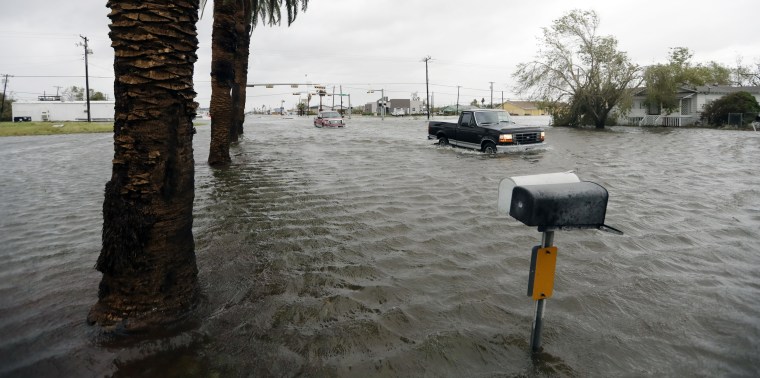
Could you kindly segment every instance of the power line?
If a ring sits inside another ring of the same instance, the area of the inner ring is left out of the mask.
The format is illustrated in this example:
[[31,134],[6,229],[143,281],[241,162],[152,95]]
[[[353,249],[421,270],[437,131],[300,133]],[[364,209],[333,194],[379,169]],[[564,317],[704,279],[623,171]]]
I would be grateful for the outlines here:
[[[13,75],[13,77],[22,78],[85,78],[85,75]],[[91,78],[114,79],[114,76],[88,76]]]

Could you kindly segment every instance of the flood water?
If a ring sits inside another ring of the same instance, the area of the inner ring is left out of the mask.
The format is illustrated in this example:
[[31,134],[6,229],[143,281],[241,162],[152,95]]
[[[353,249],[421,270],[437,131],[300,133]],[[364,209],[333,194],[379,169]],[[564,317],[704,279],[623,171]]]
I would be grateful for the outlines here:
[[[102,134],[0,138],[0,376],[368,376],[490,377],[497,376],[759,376],[760,365],[760,133],[727,130],[614,127],[603,131],[548,128],[546,150],[492,157],[469,151],[436,147],[426,140],[426,119],[352,118],[345,129],[316,129],[307,118],[250,117],[246,122],[246,136],[232,150],[233,166],[213,171],[207,167],[209,127],[199,127],[195,138],[196,184],[194,235],[204,301],[199,305],[197,323],[177,335],[128,341],[108,338],[84,323],[88,308],[95,303],[100,275],[94,268],[100,248],[104,183],[111,177],[112,135]],[[535,303],[526,294],[531,247],[540,243],[541,233],[496,212],[498,184],[508,176],[569,171],[609,189],[607,223],[626,232],[622,237],[597,231],[558,231],[553,242],[559,247],[554,294],[544,309],[543,353],[532,358],[528,345]],[[545,125],[549,119],[524,117],[521,121]]]

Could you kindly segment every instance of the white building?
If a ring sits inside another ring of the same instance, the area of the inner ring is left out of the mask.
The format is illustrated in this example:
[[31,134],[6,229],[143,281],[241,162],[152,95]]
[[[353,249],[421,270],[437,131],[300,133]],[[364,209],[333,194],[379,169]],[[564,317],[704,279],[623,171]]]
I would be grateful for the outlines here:
[[[87,105],[86,101],[17,101],[12,103],[12,116],[14,120],[20,117],[30,117],[30,121],[87,121]],[[115,112],[114,107],[116,102],[112,101],[90,101],[91,121],[113,121]]]
[[377,100],[376,102],[368,103],[364,106],[364,112],[369,113],[376,114],[382,110],[383,104],[385,105],[385,111],[386,115],[409,115],[420,114],[424,112],[423,102],[415,99],[390,99],[385,98],[385,101]]

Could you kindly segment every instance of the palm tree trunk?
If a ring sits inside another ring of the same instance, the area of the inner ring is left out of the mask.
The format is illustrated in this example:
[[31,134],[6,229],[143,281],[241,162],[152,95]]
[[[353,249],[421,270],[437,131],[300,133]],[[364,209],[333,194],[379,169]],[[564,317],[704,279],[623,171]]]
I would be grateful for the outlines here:
[[252,6],[250,1],[243,1],[243,5],[239,7],[235,17],[237,38],[239,42],[237,48],[235,56],[235,88],[233,91],[233,101],[235,105],[235,115],[231,132],[233,141],[237,141],[239,136],[243,134],[243,124],[245,116],[245,107],[246,101],[248,65],[251,28]]
[[192,122],[197,107],[192,79],[198,44],[196,28],[199,0],[109,0],[110,36],[114,50],[115,94],[114,154],[111,180],[106,184],[103,212],[102,248],[95,268],[103,273],[98,292],[98,301],[91,309],[87,317],[89,324],[96,324],[107,330],[135,331],[173,323],[187,315],[198,297],[197,271],[192,230],[192,210],[194,195],[194,164],[192,144],[194,130]]
[[235,84],[234,56],[237,46],[234,16],[238,1],[214,0],[214,16],[212,36],[211,88],[212,92],[210,105],[211,125],[211,137],[208,163],[213,166],[228,165],[231,161],[229,150],[231,140],[230,135],[233,119],[233,105],[231,93]]

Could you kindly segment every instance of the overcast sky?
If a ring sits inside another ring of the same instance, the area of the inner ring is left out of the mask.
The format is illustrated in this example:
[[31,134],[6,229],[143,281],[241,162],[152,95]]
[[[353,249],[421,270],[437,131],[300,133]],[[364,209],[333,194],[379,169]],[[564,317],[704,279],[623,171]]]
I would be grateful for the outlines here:
[[[530,61],[535,55],[542,29],[572,9],[595,10],[600,18],[599,34],[617,37],[619,49],[628,53],[633,62],[642,65],[666,62],[670,47],[688,47],[694,54],[693,63],[714,61],[733,67],[740,56],[746,65],[760,60],[760,0],[701,1],[643,0],[624,2],[605,0],[544,0],[515,2],[500,0],[473,0],[466,2],[424,0],[384,1],[356,0],[310,0],[308,9],[291,26],[259,27],[253,32],[248,83],[280,83],[303,82],[325,85],[329,91],[350,94],[354,106],[378,99],[379,93],[367,94],[370,89],[383,89],[389,98],[409,98],[413,92],[425,99],[425,56],[430,56],[429,73],[430,91],[436,107],[456,103],[457,86],[461,86],[459,103],[468,104],[474,99],[492,101],[490,88],[493,81],[493,102],[515,98],[512,75],[518,63]],[[106,1],[72,0],[61,3],[50,0],[5,1],[0,14],[0,74],[11,74],[6,90],[17,100],[34,100],[43,93],[55,94],[59,87],[84,86],[84,61],[80,35],[88,37],[93,54],[89,56],[90,88],[113,96],[113,51],[110,46]],[[210,0],[202,20],[198,24],[200,45],[195,72],[197,101],[205,108],[210,100],[210,78],[212,5]],[[247,109],[280,106],[293,107],[299,98],[293,93],[306,88],[275,87],[271,88],[248,88]],[[332,103],[332,96],[323,100]]]

